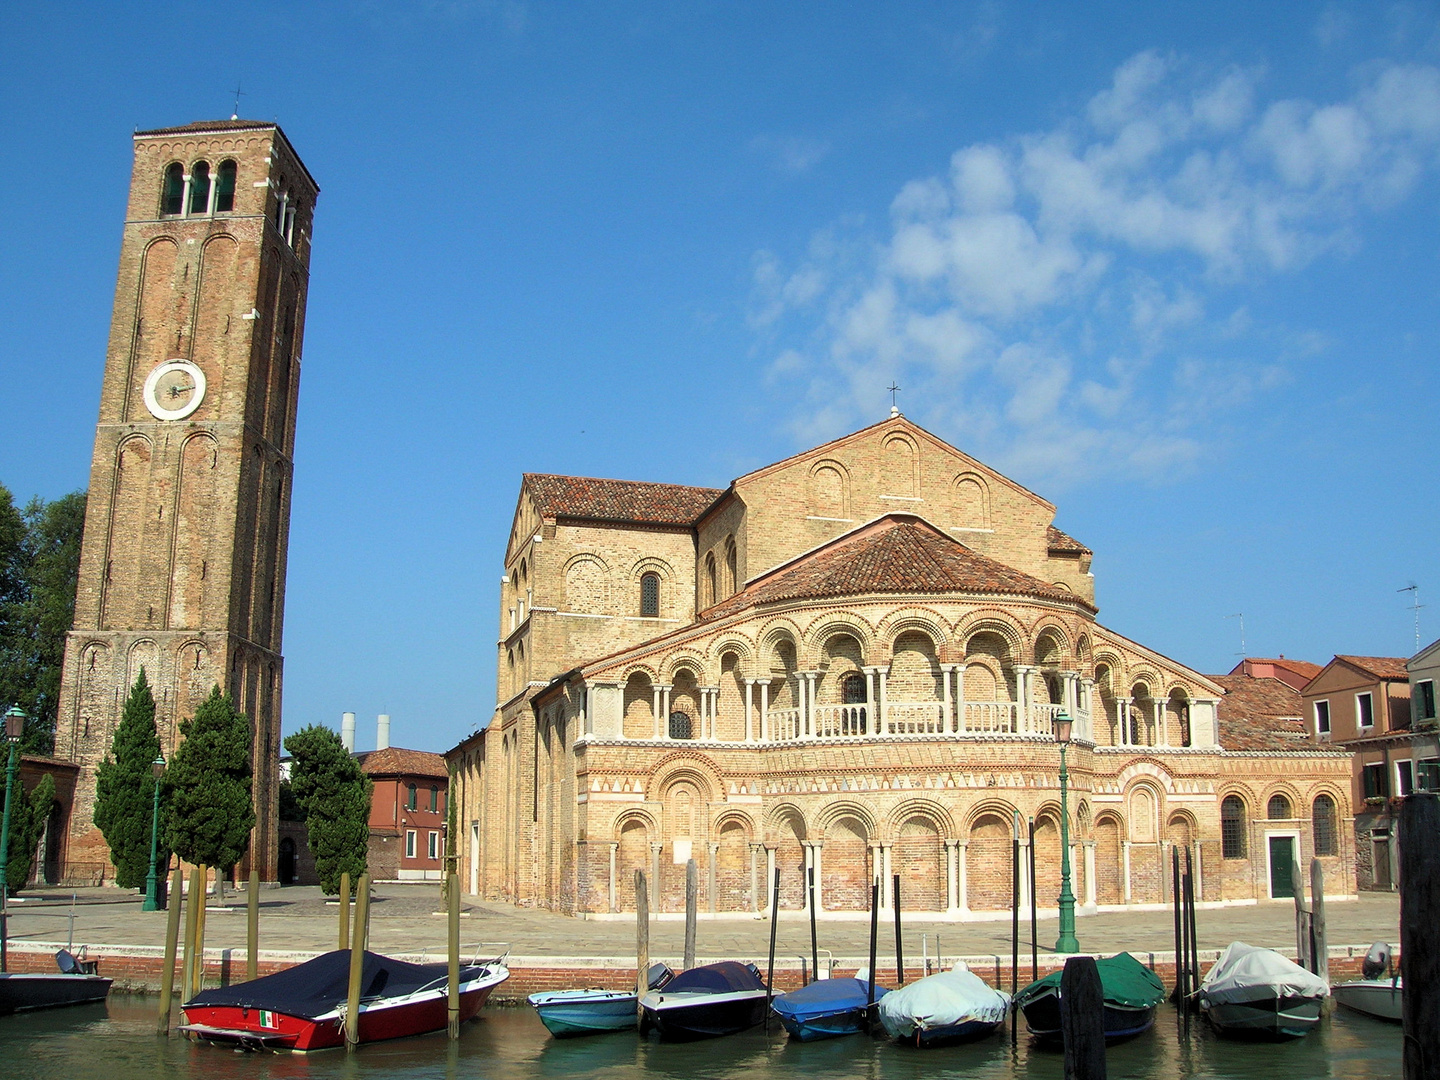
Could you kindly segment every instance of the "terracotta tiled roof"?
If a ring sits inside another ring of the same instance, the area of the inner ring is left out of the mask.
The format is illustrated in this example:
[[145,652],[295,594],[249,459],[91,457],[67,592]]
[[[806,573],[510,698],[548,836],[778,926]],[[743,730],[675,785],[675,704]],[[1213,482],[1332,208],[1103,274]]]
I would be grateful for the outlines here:
[[541,516],[547,518],[566,517],[629,523],[690,526],[723,494],[725,490],[669,484],[528,473],[523,478],[523,486],[529,490]]
[[1406,666],[1407,658],[1391,657],[1374,657],[1336,654],[1336,659],[1344,661],[1378,678],[1387,679],[1408,680],[1409,674]]
[[871,594],[919,593],[924,594],[965,593],[1026,595],[1088,604],[1078,596],[979,554],[917,518],[906,515],[889,515],[751,583],[745,590],[702,613],[706,621],[758,605],[788,601]]
[[198,121],[186,125],[135,132],[136,136],[145,136],[239,130],[266,130],[276,128],[277,124],[270,122],[234,119],[229,120]]
[[395,775],[448,778],[448,773],[443,756],[435,753],[391,747],[386,749],[375,751],[365,755],[361,764],[362,771],[368,775]]
[[1093,554],[1093,551],[1056,527],[1052,525],[1047,530],[1047,550],[1053,553],[1076,554]]
[[1276,678],[1256,678],[1242,674],[1207,676],[1226,690],[1218,708],[1221,746],[1228,750],[1250,751],[1316,749],[1309,743],[1308,730],[1303,720],[1303,700],[1299,691]]

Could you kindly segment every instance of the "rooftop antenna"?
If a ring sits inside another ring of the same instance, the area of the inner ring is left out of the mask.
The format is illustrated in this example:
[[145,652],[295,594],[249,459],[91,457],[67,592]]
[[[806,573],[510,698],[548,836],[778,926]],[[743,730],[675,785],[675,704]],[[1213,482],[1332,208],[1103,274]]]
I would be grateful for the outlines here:
[[1247,656],[1244,623],[1244,617],[1243,613],[1236,613],[1223,617],[1227,619],[1238,619],[1240,632],[1241,646],[1241,651],[1237,654],[1243,658]]
[[896,401],[896,394],[902,389],[892,381],[892,384],[887,389],[892,395],[891,417],[900,415]]
[[238,120],[239,100],[241,96],[248,96],[241,89],[241,83],[237,78],[237,85],[233,92],[235,96],[234,110],[230,119],[233,120]]
[[1415,652],[1419,653],[1421,645],[1420,618],[1420,611],[1423,606],[1418,599],[1418,585],[1413,582],[1396,592],[1409,592],[1413,595],[1411,607],[1414,614],[1414,632]]

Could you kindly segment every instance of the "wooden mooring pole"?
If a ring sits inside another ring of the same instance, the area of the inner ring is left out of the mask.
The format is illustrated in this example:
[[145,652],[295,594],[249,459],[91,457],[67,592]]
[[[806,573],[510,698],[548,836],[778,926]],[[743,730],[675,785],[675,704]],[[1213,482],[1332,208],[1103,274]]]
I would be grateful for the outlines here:
[[169,1035],[177,949],[183,892],[182,888],[183,872],[178,866],[172,871],[169,895],[167,899],[167,913],[164,960],[161,975],[160,1001],[157,1026],[157,1034]]
[[1440,983],[1440,847],[1435,838],[1440,835],[1440,797],[1430,792],[1405,797],[1400,812],[1400,865],[1399,869],[1403,1037],[1403,1080],[1432,1080],[1440,1070],[1440,993],[1435,992]]
[[182,953],[181,978],[181,994],[182,1002],[190,1000],[193,990],[192,982],[194,971],[193,957],[196,927],[196,898],[199,891],[199,867],[192,867],[189,876],[189,887],[185,899],[185,926]]
[[647,880],[643,870],[637,869],[634,873],[634,887],[636,904],[637,962],[636,985],[637,1007],[637,1023],[643,1013],[640,1003],[648,989],[648,972],[650,964],[649,951],[649,909]]
[[905,980],[902,938],[901,892],[901,879],[899,874],[893,874],[893,895],[897,986],[905,985]]
[[815,872],[813,866],[808,869],[808,901],[811,943],[812,947],[811,962],[811,969],[815,980],[819,979],[817,923]]
[[771,1008],[774,990],[774,962],[777,936],[781,873],[780,868],[776,866],[771,887],[771,896],[770,935],[766,979],[767,990],[765,1016],[765,1033],[769,1033]]
[[1020,845],[1021,815],[1015,810],[1013,820],[1012,847],[1012,934],[1011,995],[1012,1001],[1010,1019],[1012,1043],[1018,1043],[1018,1025],[1016,1014],[1018,1010],[1013,1001],[1018,990],[1018,961],[1020,889]]
[[1184,882],[1185,900],[1183,934],[1185,941],[1187,960],[1187,986],[1192,994],[1187,1008],[1198,1008],[1199,970],[1196,919],[1196,900],[1194,888],[1194,877],[1188,847],[1186,855]]
[[1036,878],[1036,859],[1035,846],[1036,824],[1033,818],[1028,821],[1029,836],[1028,859],[1029,874],[1028,878],[1031,927],[1032,981],[1038,981],[1038,908]]
[[874,1011],[878,936],[878,908],[881,886],[878,878],[872,880],[870,922],[869,955],[866,1018],[867,1026],[871,1023]]
[[1298,857],[1293,857],[1291,864],[1292,888],[1295,910],[1295,925],[1297,960],[1300,966],[1313,971],[1311,955],[1311,928],[1310,911],[1306,901],[1305,879],[1301,872]]
[[350,931],[350,876],[348,871],[341,874],[339,886],[338,930],[337,945],[337,950],[344,950],[350,947],[349,935]]
[[1180,859],[1178,846],[1172,845],[1172,883],[1175,979],[1174,999],[1179,1009],[1184,1012],[1188,992],[1187,967],[1188,951],[1182,935],[1182,912],[1183,904],[1180,883]]
[[1107,1073],[1104,1033],[1104,995],[1095,959],[1089,956],[1075,956],[1066,960],[1061,978],[1060,1007],[1062,1035],[1064,1050],[1064,1077],[1068,1080],[1105,1080]]
[[348,1052],[358,1048],[360,1038],[360,1004],[369,902],[369,873],[362,873],[357,884],[354,923],[353,930],[350,934],[350,963],[345,1022],[345,1039]]
[[202,864],[198,868],[198,882],[199,886],[195,906],[196,925],[194,951],[194,972],[191,984],[191,995],[201,992],[204,982],[204,946],[207,899],[207,886],[208,868]]
[[247,902],[247,980],[255,980],[258,976],[259,905],[259,873],[257,869],[252,869],[249,876]]
[[1328,946],[1325,909],[1325,892],[1323,868],[1318,858],[1312,858],[1310,866],[1311,890],[1311,937],[1312,941],[1311,954],[1314,961],[1313,973],[1329,982],[1328,955]]
[[447,957],[448,962],[447,977],[447,1032],[450,1039],[458,1039],[460,1030],[460,995],[459,990],[460,968],[459,960],[460,948],[460,892],[457,874],[452,872],[447,878],[447,904],[448,926]]
[[691,858],[686,861],[685,895],[685,929],[683,967],[687,971],[695,966],[698,901],[698,868],[695,860]]

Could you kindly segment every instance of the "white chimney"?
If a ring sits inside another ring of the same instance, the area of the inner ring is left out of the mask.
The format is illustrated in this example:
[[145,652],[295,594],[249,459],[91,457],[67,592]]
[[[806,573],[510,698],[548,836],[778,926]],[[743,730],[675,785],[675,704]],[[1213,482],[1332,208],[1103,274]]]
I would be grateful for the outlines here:
[[377,728],[376,751],[388,749],[390,745],[390,714],[380,714],[377,719]]
[[341,733],[342,744],[347,752],[354,753],[355,731],[355,722],[356,718],[354,712],[342,712]]

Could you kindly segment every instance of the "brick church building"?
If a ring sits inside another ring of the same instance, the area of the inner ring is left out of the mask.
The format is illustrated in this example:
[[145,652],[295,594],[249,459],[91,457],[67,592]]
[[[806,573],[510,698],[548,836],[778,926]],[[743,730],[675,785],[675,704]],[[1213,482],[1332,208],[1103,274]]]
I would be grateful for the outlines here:
[[498,703],[491,723],[446,754],[455,778],[461,882],[479,896],[601,917],[633,910],[635,870],[649,874],[652,910],[682,911],[686,859],[698,861],[702,912],[762,912],[778,866],[782,907],[804,908],[806,870],[814,869],[820,915],[851,918],[868,908],[871,880],[900,874],[902,908],[959,920],[1005,917],[1011,901],[1011,840],[1016,818],[1036,822],[1036,881],[1021,881],[1025,902],[1053,909],[1060,888],[1059,757],[1051,722],[1062,709],[1075,723],[1069,758],[1071,859],[1080,911],[1166,903],[1171,847],[1190,849],[1204,902],[1244,902],[1289,897],[1288,859],[1321,855],[1331,896],[1354,894],[1349,757],[1291,739],[1252,737],[1271,720],[1233,707],[1221,725],[1223,685],[1098,623],[1090,549],[1054,526],[1054,505],[945,443],[894,411],[886,421],[738,478],[726,489],[526,474],[504,556],[498,654]]

